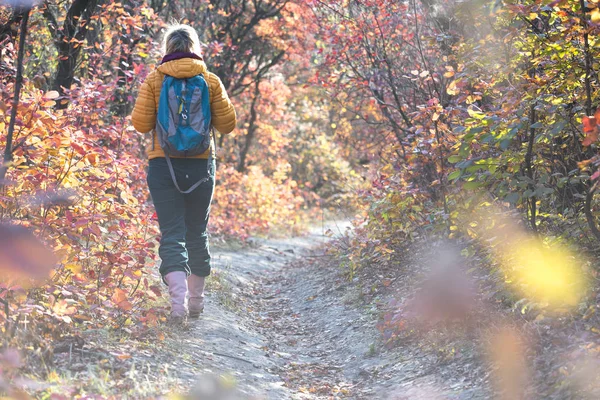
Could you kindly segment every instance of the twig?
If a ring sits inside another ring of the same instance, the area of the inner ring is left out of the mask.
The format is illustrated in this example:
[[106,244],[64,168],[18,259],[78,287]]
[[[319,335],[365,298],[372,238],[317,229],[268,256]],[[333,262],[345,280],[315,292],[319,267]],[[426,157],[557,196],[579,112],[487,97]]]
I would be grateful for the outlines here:
[[589,226],[594,236],[600,241],[600,231],[596,225],[594,217],[592,211],[592,203],[594,195],[598,187],[598,183],[596,181],[592,186],[587,193],[584,208],[584,212]]
[[235,356],[217,352],[212,352],[207,354],[211,354],[219,356],[233,359],[244,362],[250,364],[254,366],[256,364],[248,360]]
[[25,41],[27,33],[27,27],[30,11],[30,7],[25,10],[21,21],[19,41],[19,46],[17,60],[17,69],[11,113],[8,131],[7,130],[6,145],[4,153],[3,163],[0,167],[0,186],[3,186],[8,167],[12,160],[12,148],[13,134],[17,117],[17,112],[23,79],[23,66],[24,50],[26,45]]
[[331,257],[331,255],[326,254],[323,254],[319,255],[304,255],[301,257],[306,258],[320,258]]
[[0,304],[1,302],[4,306],[5,318],[6,318],[5,325],[5,330],[8,334],[9,326],[10,328],[9,317],[10,310],[9,307],[9,302],[4,299],[1,299],[0,297]]

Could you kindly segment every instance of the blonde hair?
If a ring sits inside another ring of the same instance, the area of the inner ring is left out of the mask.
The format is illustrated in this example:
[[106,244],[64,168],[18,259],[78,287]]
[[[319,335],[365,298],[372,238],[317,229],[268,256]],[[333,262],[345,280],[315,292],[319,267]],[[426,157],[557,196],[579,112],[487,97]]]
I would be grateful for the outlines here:
[[200,56],[201,52],[200,41],[196,31],[191,26],[183,24],[175,24],[168,27],[168,28],[164,35],[163,44],[163,53],[165,55],[177,52],[183,52],[194,53]]

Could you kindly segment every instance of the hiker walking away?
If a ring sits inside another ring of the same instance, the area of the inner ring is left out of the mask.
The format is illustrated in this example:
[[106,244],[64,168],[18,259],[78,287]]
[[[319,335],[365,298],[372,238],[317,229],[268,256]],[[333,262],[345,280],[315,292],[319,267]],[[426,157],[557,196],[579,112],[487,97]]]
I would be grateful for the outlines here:
[[171,302],[171,320],[176,323],[183,323],[189,314],[190,319],[198,317],[204,308],[204,283],[211,270],[207,228],[215,181],[214,143],[213,128],[224,134],[230,133],[236,127],[236,112],[219,78],[208,70],[202,58],[198,36],[194,29],[186,25],[176,25],[170,27],[165,34],[163,42],[164,56],[159,66],[150,73],[142,85],[132,115],[132,123],[136,130],[143,133],[153,131],[152,144],[147,151],[149,162],[147,181],[158,219],[161,236],[159,251],[161,262],[159,271],[168,288]]

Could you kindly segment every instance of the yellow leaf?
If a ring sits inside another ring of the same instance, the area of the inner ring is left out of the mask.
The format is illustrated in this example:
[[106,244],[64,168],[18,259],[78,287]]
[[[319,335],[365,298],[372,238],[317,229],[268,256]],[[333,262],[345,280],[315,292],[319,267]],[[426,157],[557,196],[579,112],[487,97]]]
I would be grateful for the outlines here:
[[64,268],[71,271],[72,273],[76,274],[81,272],[82,270],[82,266],[81,264],[71,263],[67,263]]
[[456,82],[457,81],[452,81],[448,86],[447,90],[446,90],[449,95],[456,95],[460,93],[460,89],[457,87]]

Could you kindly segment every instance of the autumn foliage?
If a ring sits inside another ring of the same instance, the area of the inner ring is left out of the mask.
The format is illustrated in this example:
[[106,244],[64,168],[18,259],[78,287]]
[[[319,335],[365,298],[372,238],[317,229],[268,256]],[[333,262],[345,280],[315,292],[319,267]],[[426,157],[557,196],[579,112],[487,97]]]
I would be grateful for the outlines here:
[[503,6],[493,3],[441,1],[361,2],[315,2],[320,29],[317,44],[320,61],[315,81],[323,85],[335,101],[337,125],[352,127],[338,132],[338,138],[348,144],[346,151],[358,160],[375,160],[371,173],[371,186],[362,196],[369,204],[365,234],[375,242],[373,247],[354,246],[384,260],[407,239],[436,232],[455,238],[461,227],[461,217],[495,200],[520,211],[533,231],[560,232],[561,239],[586,239],[591,232],[598,240],[594,200],[597,159],[595,152],[598,135],[596,108],[598,83],[594,75],[596,51],[592,45],[597,35],[597,2],[589,3],[584,10],[578,2],[528,2]]
[[[543,310],[585,308],[582,265],[586,263],[564,248],[572,246],[594,250],[599,239],[597,198],[600,161],[597,150],[599,138],[597,40],[600,31],[598,2],[558,1],[539,2],[421,1],[381,1],[314,1],[319,30],[317,45],[319,64],[313,81],[325,87],[336,111],[337,136],[349,157],[368,166],[369,187],[359,191],[363,212],[357,220],[354,235],[340,240],[334,251],[348,275],[365,279],[365,284],[384,286],[388,280],[369,280],[376,268],[378,274],[400,276],[415,239],[428,241],[443,238],[458,242],[468,256],[502,268],[493,285],[510,290],[510,304],[533,304]],[[394,304],[382,323],[382,331],[388,339],[415,328],[414,320],[405,317],[402,304]],[[509,236],[499,235],[507,225],[516,226]],[[560,293],[559,300],[540,297],[551,293]],[[524,225],[534,236],[522,232]]]
[[[57,262],[32,270],[48,272],[49,283],[31,290],[16,265],[1,258],[0,272],[16,277],[0,281],[0,298],[8,307],[2,321],[14,322],[25,315],[43,316],[57,324],[50,336],[75,327],[107,325],[136,333],[161,321],[162,309],[151,306],[161,291],[156,275],[157,227],[145,182],[147,137],[133,130],[128,119],[138,86],[160,59],[159,33],[172,18],[197,28],[209,69],[220,76],[238,111],[239,125],[231,135],[217,135],[217,184],[209,227],[213,237],[241,240],[278,231],[298,233],[317,207],[360,208],[353,237],[346,238],[337,255],[350,277],[370,266],[395,268],[414,239],[441,237],[472,243],[492,240],[501,221],[474,222],[473,215],[506,214],[546,240],[535,249],[575,243],[592,247],[600,240],[596,194],[600,172],[598,149],[600,122],[597,39],[600,32],[598,1],[525,1],[517,2],[438,0],[393,0],[137,1],[110,2],[78,0],[69,2],[45,1],[31,9],[25,51],[25,77],[15,124],[13,160],[0,193],[0,249],[24,246],[31,249],[32,266],[51,253]],[[19,27],[24,9],[0,5],[0,149],[5,147],[15,85]],[[530,285],[528,275],[517,271],[513,278],[523,287]],[[389,315],[390,325],[401,325],[398,315]]]

